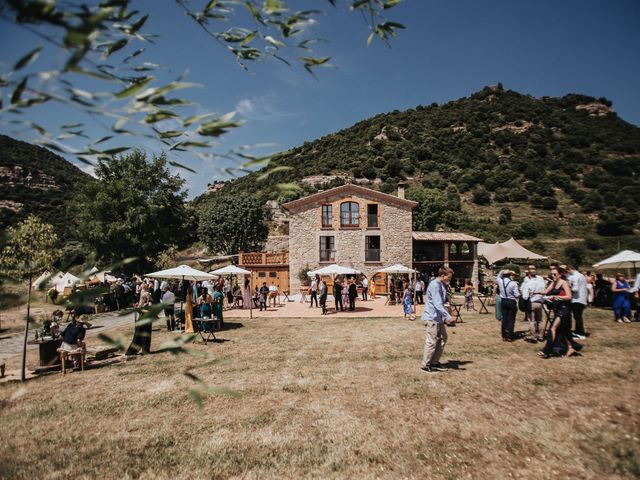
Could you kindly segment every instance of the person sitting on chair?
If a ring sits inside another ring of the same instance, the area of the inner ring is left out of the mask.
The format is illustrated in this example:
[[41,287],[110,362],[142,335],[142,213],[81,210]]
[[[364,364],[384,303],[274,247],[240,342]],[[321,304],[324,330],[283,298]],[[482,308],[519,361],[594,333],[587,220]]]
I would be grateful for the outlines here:
[[[84,340],[86,332],[85,327],[73,316],[70,323],[65,328],[62,333],[63,341],[60,348],[68,352],[74,352],[80,349],[84,354],[86,347]],[[74,368],[77,367],[77,361],[74,357]]]

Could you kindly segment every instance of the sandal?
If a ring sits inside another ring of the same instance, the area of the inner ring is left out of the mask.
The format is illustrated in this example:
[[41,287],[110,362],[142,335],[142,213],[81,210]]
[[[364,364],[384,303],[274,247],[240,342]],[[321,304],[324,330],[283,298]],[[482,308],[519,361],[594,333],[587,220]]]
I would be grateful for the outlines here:
[[545,358],[543,359],[549,358],[549,355],[544,353],[543,351],[538,351],[537,354],[540,358]]

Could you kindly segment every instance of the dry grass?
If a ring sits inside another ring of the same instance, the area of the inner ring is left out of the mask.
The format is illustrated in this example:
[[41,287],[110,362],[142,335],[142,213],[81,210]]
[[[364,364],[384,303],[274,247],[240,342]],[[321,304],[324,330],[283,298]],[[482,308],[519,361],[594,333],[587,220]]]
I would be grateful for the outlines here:
[[[452,479],[465,478],[638,478],[640,471],[638,393],[640,324],[614,325],[607,312],[588,311],[587,324],[592,333],[581,358],[539,360],[534,347],[521,341],[510,345],[499,342],[498,323],[489,315],[466,316],[468,321],[452,330],[444,360],[459,360],[459,370],[429,377],[419,371],[424,332],[420,323],[393,319],[292,319],[246,320],[243,327],[221,333],[224,343],[194,346],[194,350],[212,352],[220,362],[192,370],[212,384],[229,387],[243,394],[240,399],[210,395],[200,411],[187,394],[193,383],[182,374],[186,367],[204,362],[197,357],[156,354],[115,366],[66,375],[51,375],[22,385],[5,385],[0,388],[0,478],[33,478],[381,478]],[[169,335],[154,333],[156,342]]]

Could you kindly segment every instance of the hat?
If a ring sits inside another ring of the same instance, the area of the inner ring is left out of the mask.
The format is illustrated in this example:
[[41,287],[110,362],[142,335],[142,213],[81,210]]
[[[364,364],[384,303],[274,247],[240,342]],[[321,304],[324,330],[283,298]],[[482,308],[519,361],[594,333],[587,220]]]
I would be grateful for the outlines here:
[[76,319],[76,322],[84,325],[88,327],[91,327],[91,323],[88,321],[89,319],[88,315],[81,315],[80,317]]
[[516,274],[516,272],[512,270],[508,269],[506,269],[502,271],[502,275],[505,276],[517,275]]

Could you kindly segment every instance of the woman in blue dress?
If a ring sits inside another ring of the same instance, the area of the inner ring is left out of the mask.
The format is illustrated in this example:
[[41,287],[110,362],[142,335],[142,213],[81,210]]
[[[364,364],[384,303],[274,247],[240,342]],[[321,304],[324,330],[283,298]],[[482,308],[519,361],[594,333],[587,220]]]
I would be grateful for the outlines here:
[[410,320],[415,320],[415,312],[412,305],[413,301],[413,293],[411,288],[407,287],[404,291],[403,299],[403,303],[404,317],[406,319],[408,314]]
[[612,285],[611,289],[614,295],[613,304],[615,317],[615,321],[619,323],[629,323],[631,315],[630,309],[631,303],[630,305],[629,292],[630,288],[628,283],[622,273],[617,273],[616,278]]

